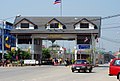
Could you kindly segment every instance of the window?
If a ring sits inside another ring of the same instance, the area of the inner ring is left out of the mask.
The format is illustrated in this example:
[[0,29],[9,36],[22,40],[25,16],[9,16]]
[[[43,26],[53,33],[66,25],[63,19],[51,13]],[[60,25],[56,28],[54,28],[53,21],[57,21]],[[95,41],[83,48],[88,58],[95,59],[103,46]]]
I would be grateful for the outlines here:
[[120,66],[120,60],[116,60],[114,63],[114,65]]
[[89,28],[89,23],[80,23],[80,28]]
[[10,30],[6,30],[5,28],[4,33],[5,34],[9,35],[10,34]]
[[48,29],[66,29],[66,26],[61,23],[57,22],[53,22],[51,23],[45,24],[45,28]]
[[18,42],[18,44],[32,44],[32,40],[30,39],[19,39]]
[[59,28],[59,23],[51,23],[50,26],[50,28]]
[[77,38],[77,44],[90,44],[91,42],[91,36],[90,35],[86,35],[82,36],[83,35],[78,35]]
[[77,60],[76,59],[75,64],[84,64],[88,61],[84,60]]
[[29,23],[21,23],[21,28],[29,28]]

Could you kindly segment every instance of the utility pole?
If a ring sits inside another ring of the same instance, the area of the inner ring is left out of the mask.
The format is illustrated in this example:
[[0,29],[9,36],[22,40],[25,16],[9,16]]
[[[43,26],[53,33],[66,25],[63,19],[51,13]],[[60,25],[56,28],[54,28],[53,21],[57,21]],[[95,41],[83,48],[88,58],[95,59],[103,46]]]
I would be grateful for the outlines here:
[[2,60],[4,60],[4,23],[6,22],[2,21],[2,29],[1,27],[2,35]]
[[95,47],[95,38],[93,33],[91,36],[92,40],[91,38],[92,42],[92,45],[91,43],[92,47],[92,53],[91,57],[93,61],[93,65],[96,65],[96,60]]

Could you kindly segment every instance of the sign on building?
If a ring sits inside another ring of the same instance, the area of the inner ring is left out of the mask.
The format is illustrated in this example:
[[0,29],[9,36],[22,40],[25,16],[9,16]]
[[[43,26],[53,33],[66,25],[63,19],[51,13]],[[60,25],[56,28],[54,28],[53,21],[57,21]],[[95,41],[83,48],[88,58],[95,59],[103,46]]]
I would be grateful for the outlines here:
[[78,44],[78,49],[90,49],[90,44]]

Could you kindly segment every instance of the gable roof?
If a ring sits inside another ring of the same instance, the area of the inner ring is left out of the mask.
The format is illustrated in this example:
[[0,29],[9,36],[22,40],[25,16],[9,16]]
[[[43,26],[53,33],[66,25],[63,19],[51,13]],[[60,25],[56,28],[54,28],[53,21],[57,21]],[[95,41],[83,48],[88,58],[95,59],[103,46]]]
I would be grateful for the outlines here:
[[91,19],[91,21],[85,18],[82,19],[78,22],[73,25],[75,25],[83,21],[84,20],[90,23],[95,26],[96,26],[92,21]]
[[[98,30],[99,29],[101,24],[101,19],[100,21],[101,17],[24,17],[20,16],[22,17],[17,17],[15,20],[14,25],[18,24],[21,20],[25,19],[30,22],[38,26],[38,28],[44,28],[46,23],[50,22],[53,18],[54,19],[60,22],[67,27],[65,28],[68,29],[74,30],[74,24],[80,21],[85,18],[86,20],[93,24],[97,26]],[[90,21],[93,20],[95,21]]]
[[[66,29],[66,26],[58,20],[55,18],[54,18],[48,22],[46,23],[48,24],[54,20],[61,24],[62,26],[63,24],[63,29]],[[45,25],[46,27],[46,24]]]
[[29,20],[25,18],[24,18],[22,19],[16,23],[14,23],[14,26],[23,21],[23,20],[27,21],[32,24],[35,25],[37,24],[35,24]]
[[63,25],[65,24],[63,24],[58,20],[55,18],[54,18],[47,23],[49,23],[53,21],[54,20],[58,22]]
[[[26,19],[28,19],[26,20],[36,25],[37,26],[37,30],[19,30],[15,29],[17,30],[12,30],[11,33],[62,33],[63,35],[63,31],[65,33],[93,33],[98,34],[98,37],[100,37],[101,31],[101,17],[89,17],[91,16],[85,17],[77,17],[79,16],[75,17],[63,17],[65,16],[59,17],[41,17],[29,16],[31,17],[23,16],[19,16],[21,17],[16,17],[16,18],[14,22],[14,26],[15,28],[17,24],[20,23],[21,20]],[[95,25],[96,25],[97,29],[91,30],[75,30],[74,28],[74,24],[80,22],[83,18],[84,20],[84,18],[91,23]],[[54,19],[62,23],[66,28],[58,32],[59,31],[55,32],[57,31],[51,31],[51,32],[47,30],[46,29],[45,25],[53,19],[56,18]]]

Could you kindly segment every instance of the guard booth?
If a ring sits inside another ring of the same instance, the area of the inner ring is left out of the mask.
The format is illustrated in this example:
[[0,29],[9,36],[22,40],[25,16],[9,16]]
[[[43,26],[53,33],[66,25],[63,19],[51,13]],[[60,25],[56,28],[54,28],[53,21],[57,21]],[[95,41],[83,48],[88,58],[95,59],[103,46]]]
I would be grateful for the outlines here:
[[32,59],[35,59],[40,61],[42,58],[42,40],[75,40],[76,42],[75,55],[75,59],[77,59],[86,58],[90,56],[93,58],[95,57],[95,54],[93,49],[95,48],[96,39],[100,37],[101,19],[101,17],[36,17],[30,16],[32,17],[26,17],[22,16],[20,17],[16,17],[15,21],[14,22],[14,27],[15,29],[11,31],[12,34],[16,36],[16,47],[20,47],[23,49],[30,48],[31,51],[30,51],[32,55]]

